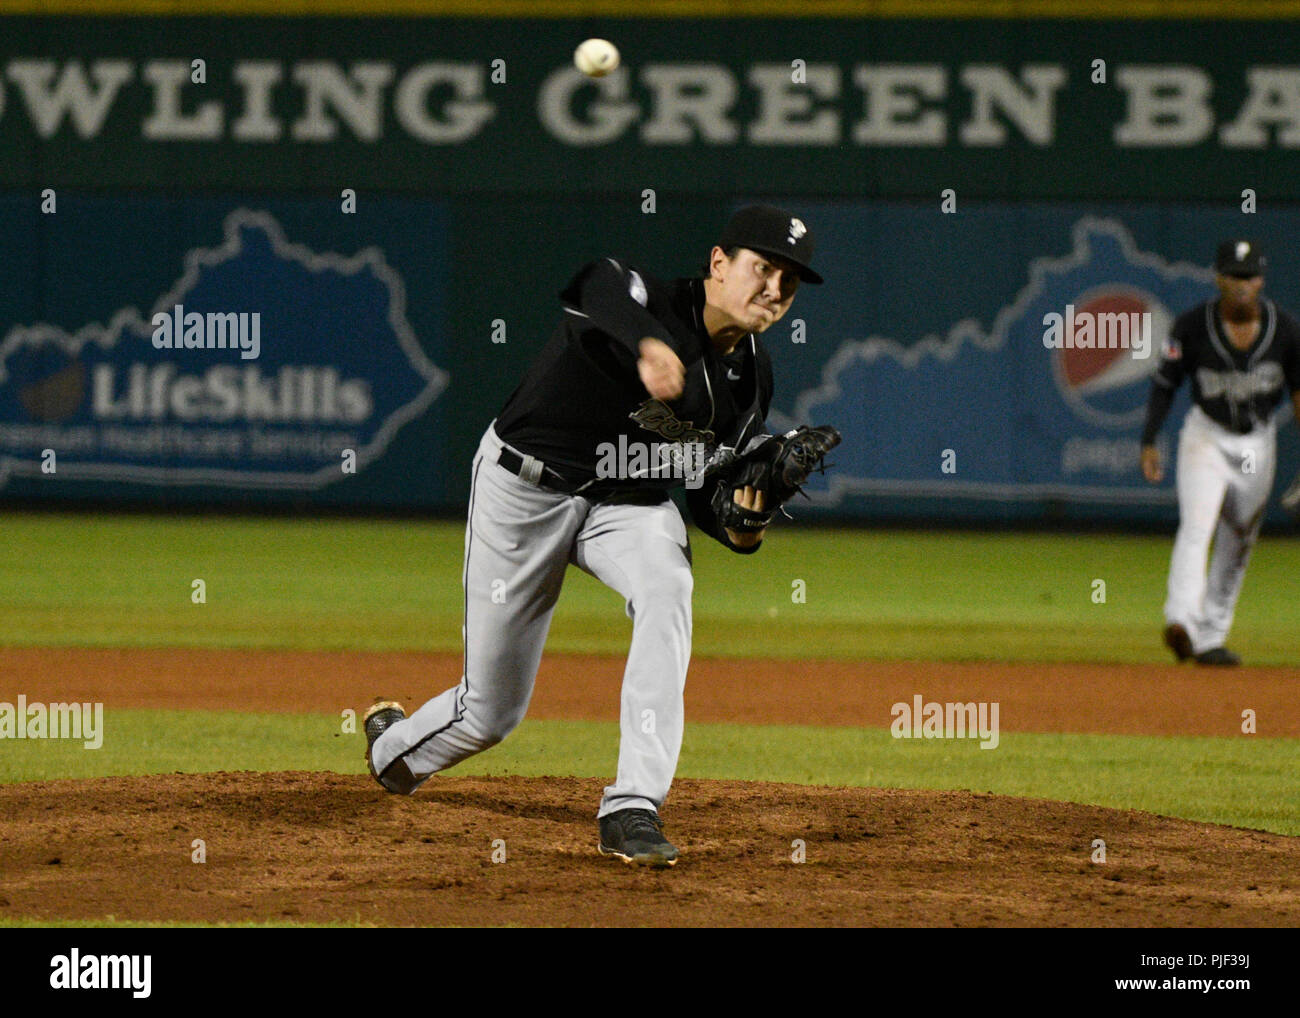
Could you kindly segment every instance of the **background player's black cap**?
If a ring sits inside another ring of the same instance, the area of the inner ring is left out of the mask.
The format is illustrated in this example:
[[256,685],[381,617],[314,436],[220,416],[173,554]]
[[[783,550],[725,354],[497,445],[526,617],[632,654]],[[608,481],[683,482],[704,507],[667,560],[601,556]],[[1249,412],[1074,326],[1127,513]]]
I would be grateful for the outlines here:
[[820,284],[824,279],[809,266],[813,251],[812,236],[803,221],[786,211],[769,205],[751,205],[738,210],[728,222],[718,243],[725,250],[735,245],[786,259],[798,267],[800,278],[807,283]]
[[1254,242],[1242,239],[1221,241],[1216,251],[1215,270],[1222,275],[1246,277],[1261,275],[1266,265],[1266,259]]

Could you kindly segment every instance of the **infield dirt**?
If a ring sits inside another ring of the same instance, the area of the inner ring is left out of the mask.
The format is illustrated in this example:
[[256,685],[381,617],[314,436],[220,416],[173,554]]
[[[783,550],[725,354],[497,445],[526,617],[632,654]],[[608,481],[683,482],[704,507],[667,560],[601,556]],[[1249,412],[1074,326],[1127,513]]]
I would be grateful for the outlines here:
[[[668,834],[682,849],[681,862],[669,872],[633,869],[596,853],[594,811],[603,781],[576,778],[438,777],[411,799],[384,794],[368,777],[321,773],[222,772],[0,785],[0,919],[308,922],[389,925],[510,925],[1283,926],[1300,924],[1300,838],[1202,824],[1132,811],[969,793],[679,779],[672,792]],[[1270,721],[1270,735],[1299,736],[1293,670],[1094,666],[695,660],[688,686],[688,719],[888,726],[888,705],[922,691],[930,699],[1000,699],[1003,730],[1228,735],[1238,731],[1243,702]],[[9,648],[0,655],[0,681],[33,699],[100,700],[108,706],[332,712],[385,693],[416,705],[454,680],[460,660],[441,655]],[[616,717],[621,660],[550,655],[544,661],[530,717],[607,720]],[[1106,863],[1092,863],[1094,838],[1106,839]],[[206,861],[193,862],[194,839],[202,839]]]
[[[409,798],[385,795],[367,777],[330,774],[228,772],[34,783],[0,788],[7,835],[0,856],[5,879],[0,917],[212,922],[248,920],[392,925],[620,925],[1273,926],[1294,924],[1300,911],[1300,839],[1078,805],[972,794],[684,780],[674,785],[670,829],[684,855],[672,871],[644,871],[595,854],[593,811],[601,782],[568,778],[443,778]],[[1090,863],[1090,840],[1104,832],[1109,850],[1105,866]],[[195,838],[204,840],[206,863],[191,861]],[[806,862],[793,861],[801,840]]]
[[[1212,668],[1189,665],[1152,665],[744,659],[695,657],[691,662],[686,689],[687,722],[890,727],[891,705],[921,694],[929,701],[998,701],[1002,731],[1240,736],[1243,707],[1255,711],[1260,737],[1300,737],[1300,712],[1294,708],[1300,670],[1293,668]],[[0,650],[0,689],[22,690],[29,700],[103,702],[105,707],[337,713],[343,707],[361,708],[378,696],[400,700],[412,709],[456,682],[461,674],[460,654],[204,650],[200,649],[99,649],[14,647]],[[543,658],[528,716],[535,719],[617,720],[624,657],[548,654]]]

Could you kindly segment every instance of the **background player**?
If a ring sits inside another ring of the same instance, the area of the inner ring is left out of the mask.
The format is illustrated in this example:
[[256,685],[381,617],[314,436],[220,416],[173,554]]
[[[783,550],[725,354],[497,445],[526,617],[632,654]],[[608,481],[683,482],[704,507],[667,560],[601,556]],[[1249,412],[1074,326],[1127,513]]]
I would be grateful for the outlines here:
[[[462,681],[406,718],[399,704],[377,703],[365,715],[370,770],[388,791],[410,794],[435,773],[501,741],[525,716],[552,614],[568,564],[576,565],[622,594],[634,626],[622,687],[618,770],[599,807],[600,852],[651,865],[671,865],[677,858],[658,817],[675,771],[683,730],[683,693],[691,645],[691,558],[685,523],[666,491],[691,479],[681,470],[652,473],[647,462],[699,463],[745,446],[761,433],[773,391],[771,362],[757,336],[787,314],[800,282],[822,282],[809,266],[813,237],[800,220],[772,206],[752,206],[735,213],[710,255],[705,278],[682,278],[667,284],[611,258],[587,264],[561,293],[563,311],[557,331],[486,432],[474,460],[465,548],[465,655]],[[723,527],[710,485],[685,485],[694,523],[734,552],[756,552],[773,509],[752,485],[730,493],[750,517]],[[631,455],[614,477],[599,468],[609,448],[649,451],[638,460]]]
[[[1156,484],[1164,475],[1154,441],[1184,377],[1191,379],[1193,404],[1184,422],[1178,444],[1176,477],[1180,519],[1169,570],[1164,639],[1179,661],[1191,658],[1206,665],[1238,665],[1241,658],[1224,647],[1252,548],[1259,532],[1276,467],[1276,426],[1272,415],[1285,390],[1291,393],[1295,414],[1300,420],[1300,324],[1261,294],[1265,259],[1253,242],[1233,239],[1219,244],[1215,264],[1219,298],[1194,307],[1176,318],[1154,376],[1142,438],[1141,463],[1145,479]],[[1214,547],[1207,580],[1206,561],[1212,538]]]

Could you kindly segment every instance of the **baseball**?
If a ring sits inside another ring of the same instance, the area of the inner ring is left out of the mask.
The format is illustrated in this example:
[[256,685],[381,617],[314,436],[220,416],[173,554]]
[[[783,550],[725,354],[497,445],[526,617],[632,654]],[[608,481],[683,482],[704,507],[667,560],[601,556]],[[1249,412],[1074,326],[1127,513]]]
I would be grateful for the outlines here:
[[590,77],[601,77],[607,75],[618,67],[620,60],[619,51],[610,41],[591,37],[579,45],[574,53],[574,65],[584,74]]

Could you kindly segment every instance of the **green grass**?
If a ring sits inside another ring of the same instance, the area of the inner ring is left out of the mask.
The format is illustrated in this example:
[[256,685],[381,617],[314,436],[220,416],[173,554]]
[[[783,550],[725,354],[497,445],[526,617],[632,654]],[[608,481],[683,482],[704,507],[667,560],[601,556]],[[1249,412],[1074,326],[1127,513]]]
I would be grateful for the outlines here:
[[[1093,735],[1003,734],[998,748],[984,751],[973,741],[895,740],[883,729],[691,724],[687,729],[678,777],[773,781],[838,786],[956,789],[1137,809],[1194,820],[1300,835],[1300,799],[1295,790],[1296,740],[1245,738],[1169,738]],[[361,735],[340,733],[339,718],[325,715],[256,715],[218,712],[121,710],[106,714],[103,748],[89,752],[76,743],[54,741],[8,742],[0,759],[0,782],[175,772],[306,770],[364,774]],[[602,722],[526,721],[505,743],[447,772],[451,774],[612,776],[617,755],[618,725]]]
[[[0,640],[9,645],[225,647],[460,651],[463,524],[425,522],[6,513],[0,545]],[[1158,639],[1171,539],[1147,537],[810,530],[788,525],[775,532],[758,556],[738,557],[695,532],[696,583],[694,652],[699,655],[977,660],[1166,661]],[[1300,541],[1271,539],[1257,547],[1240,604],[1232,641],[1256,664],[1294,665],[1300,594]],[[617,594],[572,568],[548,641],[548,650],[624,654],[630,628]],[[191,603],[192,580],[206,584],[206,604]],[[791,602],[796,579],[806,584],[806,603]],[[1093,603],[1094,580],[1105,581],[1105,603]]]
[[[215,647],[460,651],[463,526],[455,523],[6,513],[0,551],[0,645]],[[1168,660],[1158,640],[1170,540],[1146,537],[813,530],[783,527],[757,556],[740,558],[695,534],[695,651],[696,655],[1038,661],[1144,662]],[[897,741],[886,730],[691,724],[678,775],[854,786],[957,788],[1096,804],[1300,835],[1300,798],[1293,790],[1297,740],[1008,734],[993,752],[967,742]],[[340,735],[338,717],[122,710],[109,713],[103,749],[52,741],[5,743],[0,758],[0,782],[148,773],[299,769],[362,773],[360,735]],[[1250,568],[1232,641],[1253,663],[1293,665],[1300,598],[1300,541],[1263,540]],[[462,765],[453,773],[612,775],[618,732],[612,723],[527,722],[503,745]],[[547,650],[624,654],[630,629],[617,594],[571,569]],[[191,582],[200,577],[206,583],[206,604],[191,603]],[[806,603],[791,601],[796,581],[804,581]],[[1093,602],[1096,579],[1105,581],[1105,603]]]

